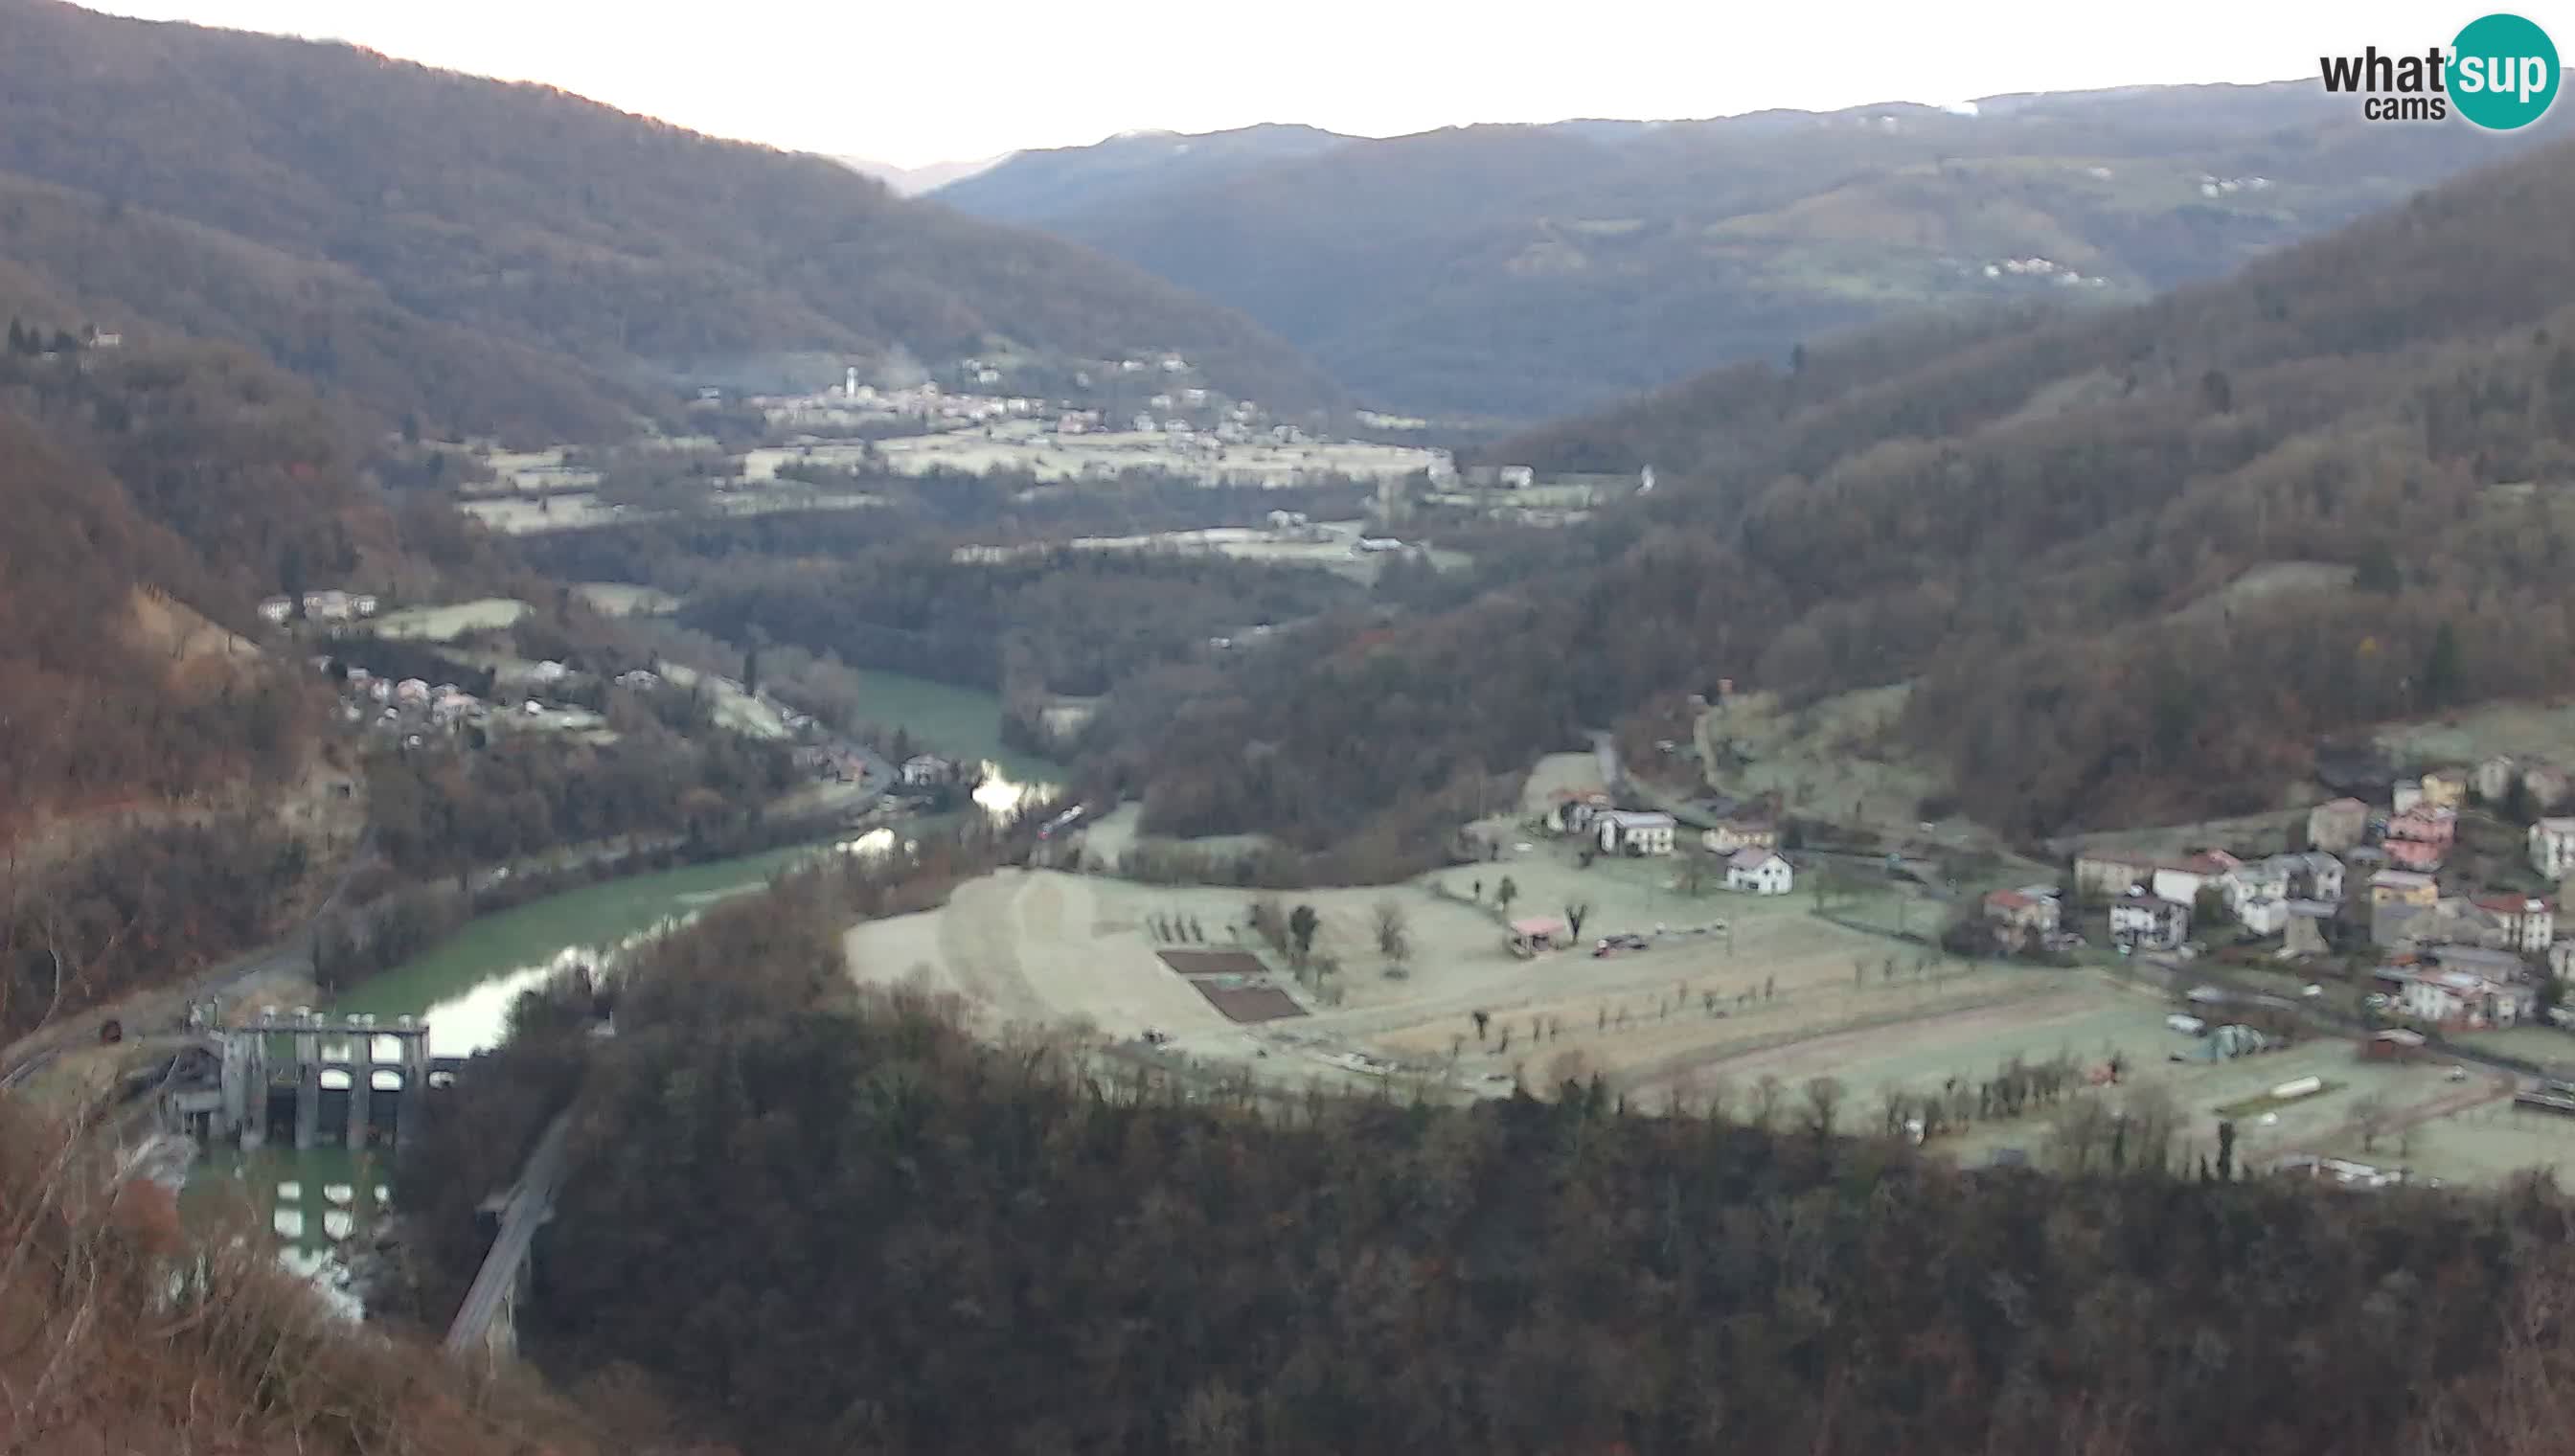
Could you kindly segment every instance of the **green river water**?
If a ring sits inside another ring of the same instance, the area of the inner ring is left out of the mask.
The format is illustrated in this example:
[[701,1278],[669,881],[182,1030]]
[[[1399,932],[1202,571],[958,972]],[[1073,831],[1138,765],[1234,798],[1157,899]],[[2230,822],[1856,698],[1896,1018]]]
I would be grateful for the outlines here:
[[[335,1012],[420,1016],[430,1024],[433,1055],[465,1056],[501,1041],[516,996],[562,968],[591,960],[726,898],[758,891],[782,868],[836,848],[891,845],[895,831],[881,828],[862,838],[822,842],[592,884],[479,918],[428,952],[354,988],[325,1008]],[[387,1204],[391,1174],[382,1151],[268,1146],[248,1153],[227,1147],[208,1148],[190,1184],[192,1197],[230,1186],[246,1194],[278,1233],[289,1265],[314,1272],[327,1290],[336,1286],[341,1248],[364,1237]],[[987,780],[977,799],[992,812],[1008,811],[1022,795],[1052,787],[1066,775],[1062,765],[1005,749],[999,739],[999,701],[996,695],[873,671],[863,675],[880,698],[871,717],[881,725],[902,727],[928,749],[987,763]]]

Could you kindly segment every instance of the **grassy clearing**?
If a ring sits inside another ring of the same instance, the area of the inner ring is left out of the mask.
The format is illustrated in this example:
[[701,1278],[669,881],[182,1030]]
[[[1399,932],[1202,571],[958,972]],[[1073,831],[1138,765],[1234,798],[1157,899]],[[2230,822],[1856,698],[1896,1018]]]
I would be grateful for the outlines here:
[[531,610],[527,603],[513,599],[487,598],[439,607],[412,608],[386,614],[373,622],[373,633],[386,639],[450,642],[469,633],[507,630]]

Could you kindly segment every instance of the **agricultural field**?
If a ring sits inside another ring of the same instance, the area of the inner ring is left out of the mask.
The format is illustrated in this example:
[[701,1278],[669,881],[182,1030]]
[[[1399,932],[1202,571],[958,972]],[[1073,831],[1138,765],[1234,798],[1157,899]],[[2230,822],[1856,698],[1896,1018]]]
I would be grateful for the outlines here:
[[2441,719],[2383,728],[2375,734],[2376,742],[2400,763],[2423,767],[2468,763],[2493,754],[2507,753],[2545,759],[2560,757],[2575,738],[2575,703],[2553,705],[2499,702],[2447,715]]
[[[1903,837],[1915,836],[1923,819],[1923,800],[1944,792],[1946,781],[1925,766],[1905,761],[1895,750],[1893,727],[1909,697],[1909,687],[1901,684],[1837,695],[1801,709],[1787,711],[1770,694],[1744,693],[1705,712],[1695,728],[1707,786],[1740,796],[1779,791],[1802,815]],[[1944,842],[1992,846],[1992,836],[1969,821],[1954,816],[1934,824]]]
[[531,610],[526,603],[513,599],[485,598],[446,606],[412,608],[388,613],[372,621],[372,632],[381,638],[446,643],[476,632],[501,631],[514,625]]
[[576,593],[596,612],[608,617],[665,616],[679,612],[684,600],[670,593],[649,587],[622,583],[584,583],[575,588]]

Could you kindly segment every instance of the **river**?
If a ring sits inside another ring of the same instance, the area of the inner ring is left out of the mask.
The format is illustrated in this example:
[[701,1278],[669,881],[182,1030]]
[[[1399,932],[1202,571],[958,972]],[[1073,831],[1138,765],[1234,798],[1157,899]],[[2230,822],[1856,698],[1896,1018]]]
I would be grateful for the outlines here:
[[[433,1055],[466,1056],[500,1042],[516,997],[562,967],[591,960],[726,898],[758,891],[782,868],[835,848],[882,848],[895,842],[895,830],[881,828],[857,839],[821,842],[596,883],[476,919],[427,952],[353,988],[325,1008],[337,1012],[420,1016],[430,1024]],[[269,1146],[247,1153],[228,1147],[209,1148],[190,1183],[190,1198],[202,1198],[227,1185],[239,1188],[280,1236],[284,1258],[340,1297],[338,1251],[363,1236],[386,1208],[392,1172],[379,1151]],[[874,722],[903,728],[927,749],[987,765],[977,801],[994,814],[1009,812],[1024,796],[1052,791],[1068,775],[1060,764],[1004,748],[999,737],[1000,704],[997,695],[892,674],[863,674],[884,705]]]

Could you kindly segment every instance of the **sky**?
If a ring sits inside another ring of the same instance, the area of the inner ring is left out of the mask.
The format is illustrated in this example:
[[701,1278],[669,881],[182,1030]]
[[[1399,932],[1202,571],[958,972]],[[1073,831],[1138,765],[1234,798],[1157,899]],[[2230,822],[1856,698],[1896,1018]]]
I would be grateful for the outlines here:
[[[1090,142],[1128,130],[1208,131],[1279,120],[1379,137],[1478,122],[1707,117],[1783,106],[1821,110],[1893,100],[1939,103],[2013,91],[2314,78],[2321,53],[2419,50],[2447,40],[2486,7],[2370,0],[2172,0],[2104,6],[2073,0],[1908,0],[1898,3],[1562,0],[1209,0],[1209,4],[1097,9],[1038,0],[677,3],[635,0],[96,0],[113,13],[348,41],[399,57],[510,80],[539,81],[710,134],[910,166]],[[2522,5],[2575,58],[2575,0]]]

